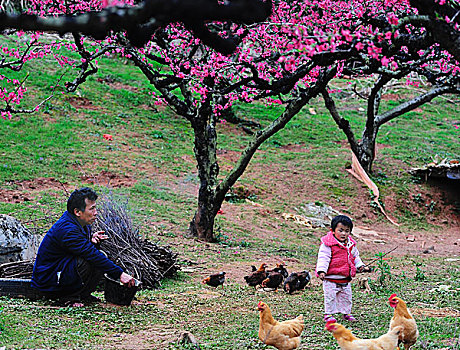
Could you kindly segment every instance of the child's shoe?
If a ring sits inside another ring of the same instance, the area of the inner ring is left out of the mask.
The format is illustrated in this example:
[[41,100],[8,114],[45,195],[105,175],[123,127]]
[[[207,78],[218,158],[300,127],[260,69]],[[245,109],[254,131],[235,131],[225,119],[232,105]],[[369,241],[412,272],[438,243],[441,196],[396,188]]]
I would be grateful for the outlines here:
[[327,324],[327,322],[336,322],[336,320],[333,315],[329,314],[327,314],[324,316],[324,320]]
[[358,321],[353,315],[349,314],[343,314],[343,318],[348,321],[351,322],[358,322]]

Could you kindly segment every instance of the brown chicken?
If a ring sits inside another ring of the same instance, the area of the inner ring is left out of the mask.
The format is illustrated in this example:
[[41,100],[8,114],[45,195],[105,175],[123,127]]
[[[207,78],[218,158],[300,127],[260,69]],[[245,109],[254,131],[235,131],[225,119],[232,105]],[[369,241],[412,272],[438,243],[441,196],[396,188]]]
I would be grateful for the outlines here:
[[325,329],[331,332],[339,345],[341,350],[393,350],[397,349],[398,339],[399,335],[402,331],[402,327],[396,327],[380,337],[373,339],[360,339],[353,335],[351,331],[342,325],[333,321],[330,321],[326,323]]
[[222,289],[225,281],[225,272],[222,272],[218,273],[212,274],[206,278],[202,280],[202,283],[216,288],[221,285],[222,285]]
[[411,346],[415,344],[419,334],[416,322],[412,315],[407,307],[406,303],[395,294],[392,294],[389,299],[390,306],[394,308],[394,314],[392,319],[391,319],[389,328],[390,330],[398,326],[402,326],[402,331],[399,337],[399,344],[403,344],[405,350],[411,349]]
[[255,271],[254,271],[249,275],[244,277],[245,280],[248,285],[254,287],[261,284],[263,280],[267,279],[268,272],[267,274],[266,269],[268,265],[264,263]]
[[279,350],[291,350],[299,347],[301,340],[300,336],[304,328],[304,324],[303,315],[299,315],[297,318],[280,322],[276,321],[273,317],[269,306],[263,302],[258,302],[258,308],[260,315],[259,330],[258,335],[260,340],[265,344],[273,346]]

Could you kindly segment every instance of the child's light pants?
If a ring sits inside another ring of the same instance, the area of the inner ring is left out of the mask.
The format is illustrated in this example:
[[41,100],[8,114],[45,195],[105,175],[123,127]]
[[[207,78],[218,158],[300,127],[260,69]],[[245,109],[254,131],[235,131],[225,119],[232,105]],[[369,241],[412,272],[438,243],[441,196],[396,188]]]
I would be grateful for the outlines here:
[[350,314],[352,307],[352,294],[351,283],[341,284],[324,280],[323,283],[324,298],[325,314],[336,314],[334,313]]

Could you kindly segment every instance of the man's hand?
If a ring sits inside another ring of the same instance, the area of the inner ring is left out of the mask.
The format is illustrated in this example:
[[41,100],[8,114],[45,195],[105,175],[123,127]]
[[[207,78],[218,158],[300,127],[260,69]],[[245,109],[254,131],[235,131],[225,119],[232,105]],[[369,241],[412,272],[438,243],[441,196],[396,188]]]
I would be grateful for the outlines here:
[[319,271],[318,276],[321,280],[324,280],[325,276],[325,273],[324,272],[320,272]]
[[123,271],[120,277],[120,281],[126,286],[130,288],[131,287],[135,286],[135,279],[131,276],[127,274],[124,272]]
[[100,231],[93,233],[93,234],[91,238],[91,242],[95,244],[99,244],[102,240],[105,240],[109,238],[106,234],[105,236],[105,231]]

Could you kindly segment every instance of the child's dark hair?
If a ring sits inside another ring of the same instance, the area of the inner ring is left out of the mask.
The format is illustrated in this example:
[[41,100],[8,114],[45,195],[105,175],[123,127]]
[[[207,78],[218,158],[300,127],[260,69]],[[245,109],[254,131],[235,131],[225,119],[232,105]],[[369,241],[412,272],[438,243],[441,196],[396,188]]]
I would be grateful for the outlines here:
[[339,223],[340,223],[345,226],[350,228],[350,232],[353,228],[353,224],[352,219],[347,216],[343,215],[339,215],[335,217],[334,217],[331,222],[331,227],[332,231],[334,231]]
[[95,191],[87,187],[83,187],[72,192],[67,202],[67,211],[72,214],[74,214],[74,208],[84,212],[86,208],[86,203],[85,198],[92,201],[96,201],[98,197]]

